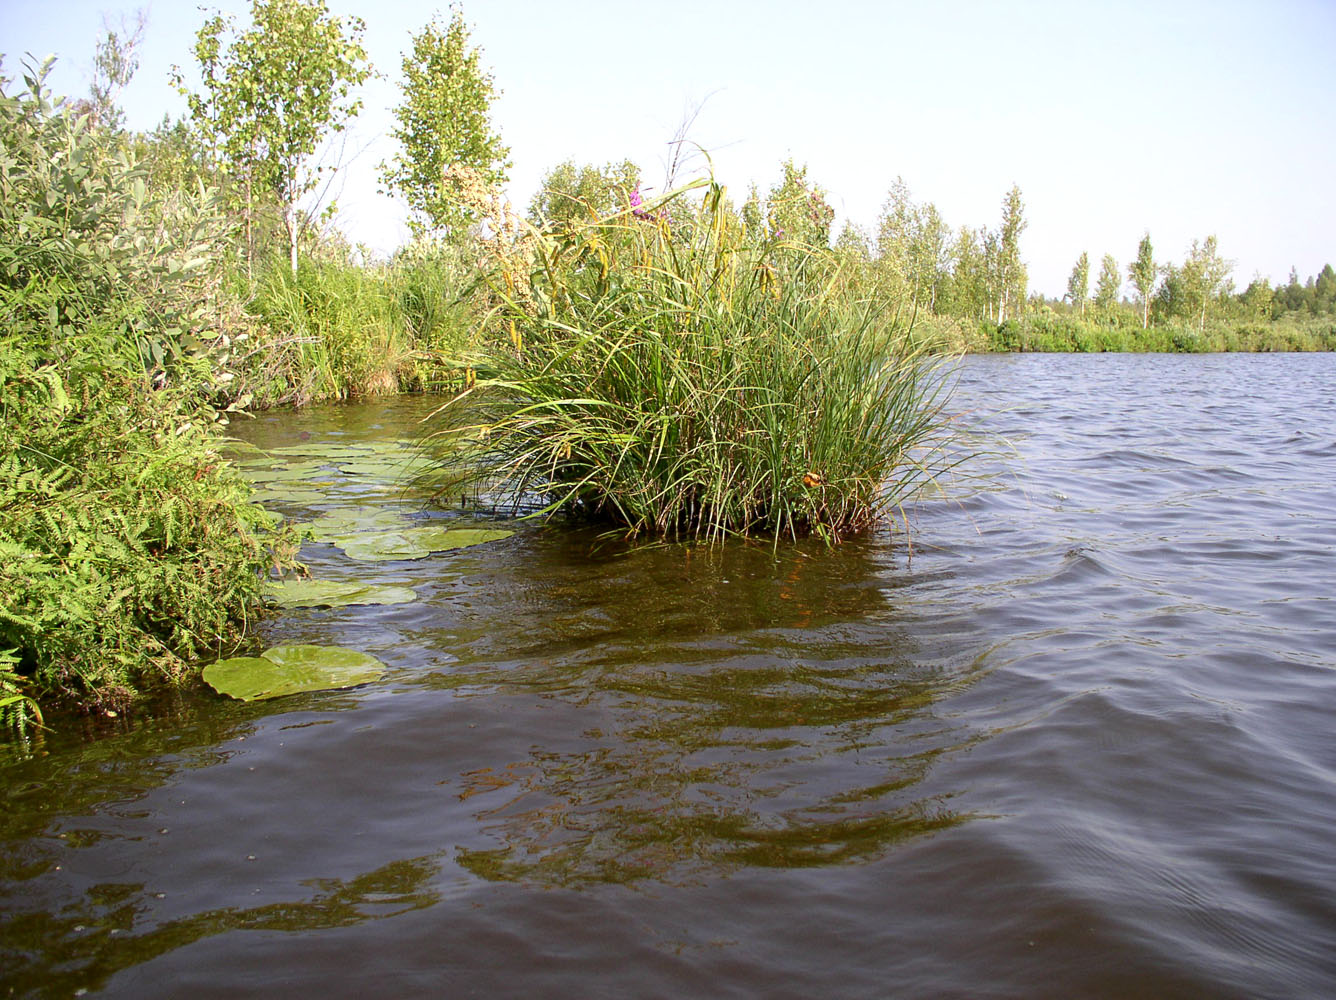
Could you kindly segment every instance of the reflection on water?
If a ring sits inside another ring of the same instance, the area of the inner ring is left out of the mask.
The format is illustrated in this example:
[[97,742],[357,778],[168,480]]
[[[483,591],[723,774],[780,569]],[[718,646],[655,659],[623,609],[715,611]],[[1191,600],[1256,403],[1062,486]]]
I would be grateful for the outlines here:
[[[265,624],[265,643],[316,642],[361,648],[388,664],[385,680],[359,688],[243,705],[195,688],[92,732],[66,719],[40,744],[0,760],[0,995],[231,996],[282,988],[292,995],[704,996],[1313,997],[1336,981],[1336,870],[1329,833],[1336,824],[1336,607],[1336,373],[1332,358],[1043,357],[969,359],[956,402],[1004,436],[972,480],[913,507],[914,553],[892,532],[841,545],[612,546],[581,530],[520,525],[512,538],[414,561],[358,563],[323,540],[303,549],[314,576],[413,587],[419,599],[405,605],[288,612]],[[406,439],[426,404],[403,400],[262,416],[243,432],[263,447],[321,446],[306,482],[272,477],[268,503],[297,520],[356,509],[355,522],[470,519],[459,511],[424,511],[365,461],[334,469],[328,458]]]
[[[855,546],[831,552],[817,546],[785,549],[739,544],[711,549],[664,545],[589,558],[528,555],[532,571],[519,578],[478,583],[506,605],[533,609],[518,630],[499,627],[487,641],[472,643],[448,669],[420,677],[418,684],[448,688],[466,699],[533,696],[566,703],[598,724],[582,729],[573,751],[535,745],[522,758],[460,774],[458,796],[496,847],[459,851],[458,863],[481,877],[569,887],[652,878],[676,881],[715,876],[735,866],[809,867],[869,859],[902,839],[963,821],[941,795],[917,787],[938,754],[976,738],[968,729],[936,716],[934,701],[969,684],[973,671],[918,664],[916,643],[894,624],[896,613],[875,554]],[[535,550],[572,545],[570,534],[535,539]]]
[[58,914],[28,913],[17,916],[6,925],[6,950],[40,956],[38,961],[11,966],[6,985],[14,992],[38,991],[47,995],[71,995],[104,985],[110,976],[211,936],[234,931],[305,932],[352,926],[366,921],[388,919],[435,904],[439,897],[428,886],[440,867],[436,858],[420,858],[390,863],[375,871],[348,880],[318,879],[309,881],[310,898],[244,907],[228,907],[195,913],[186,918],[155,922],[143,883],[105,883],[88,888],[83,904],[67,907]]

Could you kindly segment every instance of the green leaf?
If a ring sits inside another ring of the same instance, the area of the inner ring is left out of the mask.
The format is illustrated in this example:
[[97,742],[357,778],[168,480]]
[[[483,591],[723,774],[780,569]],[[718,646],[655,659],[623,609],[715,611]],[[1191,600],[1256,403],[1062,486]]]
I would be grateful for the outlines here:
[[424,558],[432,553],[462,548],[505,538],[514,532],[498,529],[472,529],[423,527],[398,531],[353,535],[331,539],[351,558],[365,561],[410,560]]
[[271,583],[268,590],[281,607],[290,608],[341,607],[353,605],[394,604],[411,602],[417,599],[417,593],[409,587],[322,580],[288,580]]
[[457,549],[495,541],[511,536],[514,532],[503,529],[469,528],[448,528],[427,527],[418,529],[414,529],[407,533],[415,543],[436,552]]
[[336,441],[331,442],[309,441],[296,444],[276,447],[267,450],[269,455],[298,456],[338,460],[361,458],[376,453],[376,448],[371,443]]
[[238,657],[220,660],[204,668],[203,679],[219,693],[245,701],[275,698],[295,693],[351,687],[378,679],[385,670],[384,664],[369,654],[347,648],[310,645],[287,645],[266,650],[260,657]]
[[377,507],[369,509],[363,508],[346,509],[327,514],[313,521],[307,526],[315,540],[328,541],[364,533],[405,530],[413,525],[404,512],[400,514],[394,510]]
[[340,472],[350,475],[375,477],[392,481],[404,478],[413,471],[413,464],[407,456],[387,456],[382,460],[351,461],[339,463]]
[[299,488],[285,488],[281,483],[257,489],[253,495],[254,499],[264,502],[273,501],[294,504],[305,504],[318,503],[328,497],[324,492]]
[[340,547],[349,558],[361,561],[383,561],[412,560],[424,558],[431,554],[431,549],[418,544],[409,538],[409,530],[354,534],[330,539],[334,544]]

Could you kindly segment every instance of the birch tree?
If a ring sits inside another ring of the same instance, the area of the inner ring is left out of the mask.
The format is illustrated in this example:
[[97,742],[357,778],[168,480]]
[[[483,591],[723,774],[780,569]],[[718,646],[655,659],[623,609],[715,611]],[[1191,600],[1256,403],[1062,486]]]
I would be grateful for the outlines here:
[[366,26],[359,17],[333,18],[323,0],[251,0],[251,28],[240,32],[223,14],[215,14],[198,31],[194,51],[201,68],[202,91],[194,94],[182,86],[180,70],[174,71],[178,87],[187,98],[192,119],[226,167],[239,178],[247,207],[248,255],[254,258],[253,218],[258,201],[267,194],[276,199],[282,213],[292,272],[297,271],[299,239],[305,224],[298,202],[317,187],[323,167],[312,167],[310,161],[319,146],[331,135],[343,131],[362,106],[351,94],[372,72],[360,39]]
[[1148,328],[1150,305],[1161,273],[1154,260],[1152,243],[1148,231],[1140,242],[1136,259],[1129,267],[1129,277],[1137,291],[1143,307],[1143,329]]
[[392,134],[402,148],[389,163],[381,163],[381,179],[389,191],[405,198],[413,215],[410,226],[418,236],[431,229],[457,234],[473,222],[446,181],[446,170],[454,164],[470,167],[492,186],[501,187],[506,180],[509,150],[494,130],[489,109],[497,95],[492,76],[481,68],[479,49],[469,46],[469,35],[460,10],[456,7],[447,26],[434,19],[412,39],[412,49],[402,57],[403,100],[393,111],[397,124]]
[[1121,286],[1121,277],[1116,259],[1111,254],[1105,254],[1102,260],[1101,270],[1097,282],[1094,300],[1097,307],[1108,310],[1117,302]]
[[1191,245],[1187,258],[1179,272],[1179,277],[1186,309],[1190,310],[1197,323],[1199,331],[1204,332],[1208,306],[1224,290],[1233,266],[1232,262],[1221,257],[1218,251],[1217,237],[1210,235],[1200,245],[1195,239]]
[[1066,296],[1074,307],[1079,308],[1080,314],[1084,315],[1089,286],[1089,262],[1088,253],[1083,251],[1077,261],[1069,278]]
[[1024,206],[1019,186],[1014,185],[1003,199],[1002,221],[997,240],[997,275],[999,290],[998,324],[1005,323],[1009,315],[1019,314],[1021,306],[1024,302],[1028,276],[1020,255],[1019,244],[1020,236],[1028,224],[1023,216]]

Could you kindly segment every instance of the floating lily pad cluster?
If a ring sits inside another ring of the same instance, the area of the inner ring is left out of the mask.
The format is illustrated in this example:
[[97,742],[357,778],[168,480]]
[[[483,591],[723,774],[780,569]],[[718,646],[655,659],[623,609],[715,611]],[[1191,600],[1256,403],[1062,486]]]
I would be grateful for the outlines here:
[[246,445],[233,446],[232,455],[239,468],[257,487],[257,500],[298,504],[317,503],[337,496],[408,496],[412,480],[424,467],[424,458],[414,446],[403,440],[358,442],[348,441],[313,441],[262,450]]
[[[419,514],[408,485],[420,467],[420,454],[405,442],[312,441],[265,451],[239,444],[232,455],[242,472],[257,485],[257,500],[311,506],[326,512],[306,524],[307,537],[339,547],[348,558],[359,561],[416,560],[436,553],[480,544],[509,536],[512,531],[491,527],[452,527]],[[292,644],[267,650],[259,656],[224,659],[204,668],[203,679],[222,694],[245,700],[274,698],[297,692],[347,687],[377,679],[386,668],[377,658],[348,648]],[[287,608],[332,608],[356,605],[407,603],[418,598],[412,587],[359,580],[290,579],[270,583],[268,592],[279,606]]]
[[203,669],[203,680],[220,693],[244,701],[268,699],[296,693],[352,687],[378,679],[387,669],[382,662],[369,654],[343,647],[308,645],[284,645],[265,650],[259,657],[237,657],[219,660]]
[[[234,451],[235,460],[246,475],[261,487],[256,498],[303,504],[344,504],[326,513],[306,525],[310,538],[339,546],[349,558],[360,561],[404,561],[424,558],[434,553],[467,547],[509,536],[510,530],[482,527],[452,528],[414,518],[406,499],[408,482],[423,468],[424,457],[411,445],[402,441],[361,442],[328,440],[307,442],[263,450],[240,444]],[[385,603],[390,596],[351,586],[348,590],[330,585],[318,594],[305,586],[279,588],[276,598],[287,606],[333,606],[350,603]]]

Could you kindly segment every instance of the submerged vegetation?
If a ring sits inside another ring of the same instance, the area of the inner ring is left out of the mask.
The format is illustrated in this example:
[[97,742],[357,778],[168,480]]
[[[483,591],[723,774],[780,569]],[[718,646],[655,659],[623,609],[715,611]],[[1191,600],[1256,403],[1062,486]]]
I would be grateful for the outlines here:
[[[293,565],[294,537],[274,526],[223,449],[227,422],[264,407],[430,389],[448,394],[431,431],[437,493],[589,518],[626,533],[674,537],[819,535],[833,542],[889,516],[942,467],[949,358],[969,350],[1336,350],[1336,272],[1273,289],[1263,280],[1236,294],[1214,238],[1192,245],[1182,266],[1157,261],[1147,234],[1127,275],[1137,294],[1126,302],[1119,262],[1105,254],[1092,294],[1090,257],[1082,253],[1061,301],[1029,294],[1020,240],[1027,227],[1019,186],[1005,193],[998,226],[951,229],[933,204],[916,204],[897,178],[873,232],[848,223],[837,233],[828,195],[791,159],[774,185],[734,204],[714,178],[677,185],[683,135],[660,197],[646,201],[637,164],[556,165],[520,220],[501,198],[510,156],[489,118],[496,92],[457,8],[410,40],[394,134],[402,150],[381,167],[381,181],[410,208],[413,242],[381,261],[334,229],[319,149],[353,120],[369,73],[359,19],[332,17],[322,0],[252,0],[250,28],[209,16],[196,36],[197,90],[173,70],[190,112],[147,132],[127,131],[116,98],[134,72],[142,29],[100,41],[88,98],[56,101],[45,89],[45,67],[26,66],[21,85],[0,79],[0,724],[32,725],[42,702],[116,711],[155,685],[194,676],[201,657],[229,654],[266,603],[268,571]],[[426,529],[348,542],[369,558],[404,559],[475,541]]]

